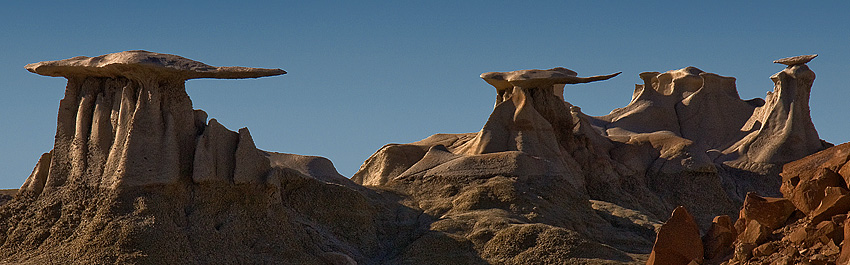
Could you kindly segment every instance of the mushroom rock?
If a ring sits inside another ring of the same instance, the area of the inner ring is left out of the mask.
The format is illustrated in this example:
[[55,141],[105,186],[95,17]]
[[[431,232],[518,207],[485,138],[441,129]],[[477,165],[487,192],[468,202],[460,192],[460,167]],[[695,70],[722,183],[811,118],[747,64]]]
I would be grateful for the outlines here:
[[731,154],[725,160],[733,160],[738,163],[745,161],[756,163],[781,164],[793,161],[822,150],[828,147],[820,139],[810,117],[809,99],[815,74],[806,64],[818,55],[806,55],[781,59],[773,62],[788,65],[785,69],[775,74],[771,78],[775,85],[774,91],[767,94],[764,105],[755,110],[754,114],[747,123],[755,126],[747,136],[725,150],[724,153]]
[[35,63],[25,66],[28,71],[42,75],[68,78],[68,84],[64,98],[60,101],[56,137],[49,172],[44,189],[48,191],[69,182],[85,182],[92,186],[114,188],[177,183],[183,176],[192,176],[195,148],[196,120],[191,101],[185,91],[184,80],[200,78],[254,78],[285,74],[284,70],[240,67],[214,67],[178,56],[144,51],[126,51],[94,57],[76,57],[64,60]]
[[[330,262],[380,263],[380,248],[397,248],[408,241],[378,243],[379,231],[413,231],[410,227],[421,225],[417,219],[376,217],[384,213],[415,216],[411,210],[353,183],[338,173],[328,159],[263,151],[257,148],[247,128],[231,131],[201,110],[194,110],[184,87],[185,80],[199,78],[254,78],[284,74],[284,70],[240,67],[215,67],[174,55],[140,51],[129,51],[95,57],[81,57],[27,65],[26,69],[38,74],[68,78],[65,96],[60,102],[54,149],[42,156],[15,198],[0,208],[0,263],[29,264],[64,263],[142,263],[204,264],[215,263],[251,264],[276,263],[282,261],[304,264]],[[384,222],[381,230],[375,224],[380,220],[393,220]]]
[[693,218],[684,207],[679,206],[675,209],[670,217],[661,227],[658,232],[653,249],[647,261],[647,265],[661,264],[670,265],[674,265],[679,264],[686,265],[695,261],[697,265],[702,263],[704,254],[702,242],[699,233],[699,229]]
[[[574,238],[569,241],[584,242],[601,248],[604,243],[610,255],[606,259],[630,261],[624,250],[647,249],[651,247],[642,232],[624,234],[600,217],[604,216],[617,222],[610,214],[599,213],[590,206],[589,199],[624,202],[617,205],[625,209],[645,209],[633,194],[622,190],[619,172],[630,171],[609,158],[607,152],[614,145],[591,125],[578,108],[564,101],[560,84],[574,84],[609,79],[617,74],[591,77],[579,77],[573,72],[564,68],[483,73],[481,78],[496,89],[496,103],[491,115],[479,132],[462,134],[437,134],[415,143],[386,145],[366,160],[351,180],[371,188],[391,191],[404,197],[408,206],[421,208],[423,213],[440,220],[431,225],[431,231],[445,232],[469,242],[476,249],[484,248],[487,253],[492,249],[524,243],[525,237],[509,236],[514,227],[545,224]],[[560,251],[540,252],[530,251],[512,258],[507,253],[481,255],[487,262],[498,263],[513,259],[517,262],[535,260],[552,262],[593,257],[583,251]],[[559,241],[559,237],[535,236],[540,250]],[[659,207],[656,212],[662,213],[668,211]],[[593,197],[592,193],[608,197]],[[635,218],[634,223],[646,223]],[[632,224],[644,231],[644,226]],[[528,260],[519,256],[536,258]]]
[[569,142],[575,122],[569,114],[571,105],[564,104],[562,88],[559,96],[555,89],[555,84],[577,84],[609,79],[618,75],[619,73],[608,75],[588,77],[577,77],[577,74],[569,69],[559,67],[547,70],[522,70],[510,72],[490,72],[482,74],[481,78],[496,88],[497,98],[493,113],[481,132],[470,143],[462,148],[469,154],[480,154],[507,151],[521,151],[534,155],[549,157],[563,157],[559,145]]
[[[734,78],[705,72],[693,66],[664,73],[648,72],[639,74],[644,83],[637,85],[629,105],[599,117],[584,115],[579,107],[564,101],[564,84],[611,79],[615,74],[584,78],[565,68],[483,73],[481,78],[496,89],[496,101],[493,111],[479,133],[438,134],[410,144],[388,144],[368,158],[351,180],[371,188],[393,191],[409,199],[408,205],[419,207],[427,214],[446,223],[467,222],[509,218],[471,211],[497,211],[513,218],[533,216],[536,221],[564,215],[564,210],[552,208],[545,203],[529,196],[544,198],[560,197],[561,202],[569,202],[574,212],[557,221],[584,236],[629,253],[651,249],[640,233],[623,232],[624,227],[639,227],[637,220],[631,225],[587,206],[583,201],[600,201],[619,207],[644,213],[653,218],[664,216],[681,204],[689,208],[701,230],[709,229],[715,216],[735,214],[745,199],[747,190],[768,196],[779,195],[778,173],[742,164],[728,164],[725,150],[761,127],[761,123],[748,123],[766,101],[760,99],[742,100],[738,94]],[[476,227],[455,227],[453,235],[467,237],[477,249],[487,241],[469,235],[476,234]],[[788,210],[795,208],[786,200],[781,200],[780,217],[753,215],[758,218],[788,218]],[[591,215],[595,212],[605,220],[601,223]],[[466,212],[464,217],[454,216]]]

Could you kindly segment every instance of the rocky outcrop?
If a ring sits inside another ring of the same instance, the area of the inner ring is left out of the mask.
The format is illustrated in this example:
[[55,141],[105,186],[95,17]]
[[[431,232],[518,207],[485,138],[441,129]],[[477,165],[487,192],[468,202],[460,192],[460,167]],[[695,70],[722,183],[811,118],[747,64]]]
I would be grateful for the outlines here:
[[[287,262],[305,264],[331,263],[336,264],[372,263],[410,241],[386,239],[388,234],[417,236],[415,227],[420,225],[415,213],[355,184],[337,173],[330,161],[323,158],[268,152],[257,149],[247,128],[231,131],[199,110],[194,110],[184,87],[184,80],[196,78],[252,78],[284,74],[284,70],[237,67],[214,67],[178,56],[141,51],[130,51],[94,57],[77,57],[65,60],[30,64],[27,69],[38,74],[68,78],[65,96],[60,103],[54,149],[40,158],[32,173],[13,200],[0,207],[0,263],[31,264],[75,263],[204,264],[216,263],[247,264]],[[380,226],[378,215],[395,217]]]
[[[765,100],[765,104],[756,110],[745,128],[753,128],[748,135],[725,150],[723,154],[729,154],[723,159],[740,163],[744,161],[755,163],[767,163],[776,164],[790,162],[828,147],[820,140],[810,117],[809,98],[816,74],[805,64],[818,55],[810,55],[781,59],[774,62],[787,65],[786,69],[770,77],[775,85],[774,92],[769,92]],[[760,125],[755,127],[751,125]]]
[[[564,99],[564,85],[606,80],[619,74],[583,77],[566,68],[483,73],[481,78],[496,89],[496,106],[479,133],[437,134],[412,144],[387,144],[366,160],[351,180],[338,174],[329,159],[258,150],[247,128],[232,131],[200,110],[193,110],[183,82],[195,78],[252,78],[284,74],[283,70],[236,67],[214,67],[178,56],[139,51],[93,56],[27,65],[27,69],[38,74],[68,78],[68,87],[60,104],[54,149],[42,156],[15,198],[0,207],[0,262],[34,264],[50,262],[207,264],[214,263],[381,264],[620,264],[624,263],[681,264],[711,263],[732,258],[734,262],[760,260],[782,252],[789,243],[776,242],[788,226],[788,241],[816,245],[830,261],[838,258],[843,221],[849,208],[847,152],[831,149],[815,155],[812,161],[788,163],[780,181],[779,168],[785,163],[826,148],[808,118],[808,96],[814,76],[805,64],[814,56],[777,60],[789,66],[773,77],[777,87],[766,99],[741,100],[732,79],[690,67],[664,73],[642,72],[630,104],[601,117],[591,117]],[[738,212],[737,221],[715,215],[733,215]]]
[[[850,210],[850,198],[847,184],[842,180],[847,177],[833,171],[847,166],[850,143],[845,143],[822,151],[785,165],[782,173],[784,198],[772,198],[762,197],[752,193],[748,195],[733,228],[718,222],[704,236],[707,264],[845,264],[848,259],[848,222],[847,215]],[[728,219],[728,217],[718,216],[716,220]],[[728,239],[732,230],[734,242]],[[696,247],[695,243],[686,247]],[[818,182],[810,185],[806,182]]]
[[196,114],[184,86],[185,80],[197,78],[253,78],[284,74],[284,70],[237,67],[214,67],[178,56],[140,51],[128,51],[95,57],[77,57],[64,60],[43,62],[26,65],[26,69],[34,73],[49,76],[60,76],[68,79],[65,96],[60,103],[54,149],[49,156],[40,158],[39,165],[49,167],[46,171],[39,167],[22,191],[37,197],[43,190],[50,191],[67,183],[85,183],[89,186],[116,189],[122,187],[169,184],[173,184],[192,172],[196,133],[206,128],[198,126]]
[[[808,75],[803,60],[779,60],[793,64],[775,76],[776,88],[766,99],[741,100],[735,86],[735,79],[705,72],[693,67],[661,73],[651,72],[642,73],[643,84],[637,85],[630,104],[601,117],[587,116],[577,107],[565,101],[561,84],[603,80],[617,75],[578,78],[575,72],[562,68],[483,73],[480,77],[496,88],[496,104],[488,120],[478,133],[435,135],[415,143],[385,145],[365,162],[351,180],[371,188],[391,190],[409,198],[405,205],[441,219],[438,223],[474,222],[475,226],[454,226],[440,230],[470,241],[475,249],[482,254],[492,235],[504,226],[482,235],[475,231],[483,220],[506,219],[523,224],[542,223],[574,231],[585,240],[611,246],[624,255],[648,254],[655,239],[653,224],[680,205],[690,209],[702,233],[712,229],[713,234],[705,239],[712,248],[705,258],[720,259],[731,253],[733,242],[741,233],[747,236],[746,246],[755,248],[767,235],[765,231],[781,226],[795,208],[792,200],[770,198],[780,195],[779,168],[785,163],[823,149],[828,145],[816,138],[808,116],[808,95],[813,75]],[[716,215],[734,215],[746,201],[770,210],[744,210],[736,225],[730,220],[722,224],[713,221]],[[615,215],[630,211],[643,214],[645,219]],[[556,208],[548,206],[554,202],[569,202],[570,207]],[[749,190],[769,197],[746,195]],[[794,135],[790,139],[768,135]]]

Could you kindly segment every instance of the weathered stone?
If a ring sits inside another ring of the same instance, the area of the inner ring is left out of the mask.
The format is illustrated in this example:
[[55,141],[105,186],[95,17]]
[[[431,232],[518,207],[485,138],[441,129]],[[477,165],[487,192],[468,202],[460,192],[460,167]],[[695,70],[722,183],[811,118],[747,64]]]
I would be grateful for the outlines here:
[[672,215],[659,230],[653,249],[646,264],[651,265],[655,264],[660,265],[665,265],[688,264],[693,261],[702,262],[704,254],[702,242],[699,236],[699,229],[693,218],[684,207],[680,206],[673,211]]
[[831,221],[821,221],[815,228],[814,233],[808,236],[809,240],[809,244],[820,240],[820,243],[827,244],[830,242],[836,242],[840,243],[843,239],[843,235],[842,231],[839,226]]
[[757,246],[764,242],[765,239],[771,234],[771,230],[757,221],[752,220],[747,222],[747,226],[742,233],[738,235],[737,240],[740,243],[753,245]]
[[746,124],[751,125],[759,122],[761,126],[723,152],[728,153],[734,151],[739,156],[736,161],[745,161],[764,163],[785,163],[793,161],[826,148],[819,138],[811,120],[808,102],[815,75],[805,64],[794,64],[771,76],[771,80],[774,81],[775,87],[773,92],[769,92],[764,104]]
[[844,223],[844,227],[843,231],[844,237],[843,241],[841,245],[841,249],[839,257],[837,260],[837,264],[848,264],[850,261],[850,219],[846,219]]
[[799,64],[804,64],[810,62],[810,61],[818,56],[817,54],[813,54],[811,55],[803,55],[791,57],[784,58],[773,61],[775,63],[785,64],[786,65],[791,66]]
[[265,182],[266,177],[271,167],[270,162],[268,158],[268,154],[256,148],[250,133],[247,128],[242,128],[238,130],[239,139],[238,144],[234,154],[234,166],[233,181],[237,184],[244,184],[246,183],[257,184]]
[[770,229],[775,229],[783,226],[790,215],[796,210],[793,204],[790,200],[782,198],[772,198],[759,196],[755,193],[751,192],[746,195],[739,217],[739,222],[747,222],[753,220],[758,222]]
[[[521,70],[509,72],[493,72],[483,73],[480,77],[497,89],[497,94],[502,98],[509,96],[510,90],[515,87],[534,88],[551,88],[556,84],[575,84],[606,80],[614,77],[620,74],[619,72],[614,74],[600,76],[584,77],[577,77],[577,73],[571,70],[562,67],[552,68],[553,69],[543,70],[534,69],[530,70]],[[560,96],[563,101],[563,88],[561,85],[560,90]],[[501,102],[497,100],[497,104]]]
[[49,173],[50,166],[52,158],[52,150],[51,152],[45,153],[40,157],[35,167],[30,175],[24,183],[19,190],[24,194],[28,194],[37,196],[42,192],[46,183]]
[[[60,107],[56,149],[44,185],[49,198],[28,205],[0,206],[0,216],[8,215],[5,209],[34,207],[26,213],[12,213],[14,220],[32,217],[51,230],[0,226],[0,263],[28,259],[16,256],[23,248],[51,251],[27,262],[43,263],[53,257],[82,257],[78,263],[273,263],[282,260],[299,264],[376,264],[441,263],[550,264],[636,262],[632,253],[645,253],[656,239],[650,262],[656,264],[701,264],[704,258],[726,252],[738,232],[736,256],[767,255],[774,243],[764,244],[773,229],[787,222],[788,201],[744,195],[740,192],[754,190],[773,196],[778,189],[773,168],[824,147],[806,123],[808,94],[814,75],[804,65],[795,64],[774,77],[775,89],[766,100],[741,100],[732,78],[706,73],[692,66],[663,73],[642,73],[631,104],[604,117],[590,117],[563,99],[563,84],[605,80],[617,74],[584,78],[565,68],[482,74],[482,78],[497,89],[496,107],[479,133],[435,135],[417,143],[387,145],[370,158],[353,178],[359,186],[337,173],[328,159],[260,151],[246,128],[233,133],[201,111],[192,109],[182,83],[190,78],[237,78],[281,74],[281,69],[216,68],[175,56],[133,51],[120,54],[31,65],[30,71],[69,78],[69,88]],[[742,200],[748,202],[741,214],[742,229],[735,229],[727,217],[708,221],[719,214],[734,214]],[[668,214],[670,205],[684,205],[693,211],[677,208],[655,236],[656,217]],[[823,235],[815,237],[823,250],[830,246],[825,227]],[[95,228],[99,233],[91,235],[60,227]],[[710,230],[704,245],[699,236],[699,224]],[[80,248],[57,248],[56,244],[66,244]]]
[[831,221],[837,224],[843,224],[843,223],[847,218],[847,214],[838,214],[832,216]]
[[844,182],[840,175],[827,168],[823,168],[817,171],[813,178],[806,180],[802,180],[794,186],[783,186],[782,190],[785,197],[791,200],[795,207],[807,215],[810,215],[821,203],[824,198],[825,190],[829,187],[845,187]]
[[192,179],[196,183],[233,183],[234,161],[234,155],[236,151],[239,137],[237,133],[229,130],[222,125],[215,119],[211,119],[203,131],[203,134],[198,137],[197,144],[195,150]]
[[825,255],[826,256],[830,256],[835,255],[840,253],[840,249],[834,242],[830,241],[821,249],[821,254]]
[[736,231],[730,220],[729,216],[725,215],[715,217],[709,229],[702,238],[704,247],[704,257],[707,259],[713,259],[719,257],[725,256],[731,253],[733,249],[733,244],[737,235]]
[[[850,183],[850,162],[846,162],[839,170],[837,173],[839,173],[845,181],[845,183]],[[850,188],[850,184],[848,184],[849,189]]]
[[824,196],[819,206],[811,213],[812,223],[820,223],[821,221],[830,220],[832,216],[850,211],[850,191],[848,191],[844,188],[840,187],[827,187],[824,192]]
[[[850,157],[850,143],[846,143],[832,147],[795,161],[788,163],[783,166],[783,170],[781,174],[783,183],[783,190],[790,190],[800,182],[813,178],[824,168],[828,169],[834,172],[839,172],[843,165],[845,165]],[[786,197],[789,194],[783,191]]]
[[776,252],[776,247],[772,242],[768,242],[759,246],[754,249],[753,250],[753,257],[757,257],[768,256]]
[[807,238],[809,238],[810,231],[804,226],[800,226],[795,230],[791,233],[787,237],[789,241],[795,244],[801,244],[806,241]]
[[280,69],[269,69],[242,67],[216,67],[175,55],[157,53],[139,50],[135,50],[90,57],[80,56],[64,60],[40,62],[26,65],[26,70],[42,75],[58,77],[86,76],[103,77],[113,77],[130,75],[136,77],[153,77],[158,76],[178,78],[184,80],[199,78],[235,79],[265,77],[285,74],[286,72]]
[[[240,67],[214,67],[178,56],[144,51],[128,51],[93,57],[76,57],[64,60],[35,63],[26,66],[27,70],[42,75],[67,77],[68,83],[64,99],[60,103],[55,142],[44,190],[51,190],[72,182],[112,188],[176,184],[184,177],[192,175],[199,122],[185,89],[184,80],[198,78],[253,78],[285,74],[284,70]],[[210,155],[214,157],[200,157],[214,163],[228,161],[217,154],[201,151],[202,155]],[[233,174],[219,170],[213,174],[201,173],[198,180],[213,176]],[[220,169],[231,168],[226,162]]]

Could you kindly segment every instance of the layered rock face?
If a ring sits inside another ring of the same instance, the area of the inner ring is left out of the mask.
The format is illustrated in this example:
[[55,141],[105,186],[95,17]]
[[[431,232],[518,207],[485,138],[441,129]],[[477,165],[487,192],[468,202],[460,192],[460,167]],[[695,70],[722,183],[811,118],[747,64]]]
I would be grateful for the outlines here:
[[[352,179],[370,188],[388,189],[408,197],[402,203],[436,218],[430,229],[453,235],[463,242],[468,242],[487,261],[493,263],[550,262],[554,260],[577,262],[640,262],[652,248],[655,231],[674,208],[684,206],[693,214],[700,231],[726,235],[725,241],[732,241],[731,230],[718,227],[716,215],[734,215],[745,200],[748,190],[768,195],[779,195],[779,169],[782,164],[826,148],[827,144],[818,138],[809,116],[808,97],[814,76],[802,60],[786,59],[790,66],[772,78],[777,87],[766,99],[741,100],[732,78],[704,72],[693,67],[661,73],[649,72],[640,74],[645,84],[637,85],[630,104],[605,116],[594,117],[583,114],[579,108],[563,100],[563,84],[603,80],[616,75],[579,78],[575,72],[562,68],[484,73],[481,77],[496,88],[497,96],[493,112],[480,132],[464,134],[439,134],[415,143],[386,145],[370,157]],[[535,252],[535,247],[566,239],[534,237],[536,243],[508,258],[496,251],[529,239],[515,237],[511,243],[497,235],[530,225],[567,230],[602,252],[594,254],[583,252]],[[686,262],[703,260],[692,257]]]

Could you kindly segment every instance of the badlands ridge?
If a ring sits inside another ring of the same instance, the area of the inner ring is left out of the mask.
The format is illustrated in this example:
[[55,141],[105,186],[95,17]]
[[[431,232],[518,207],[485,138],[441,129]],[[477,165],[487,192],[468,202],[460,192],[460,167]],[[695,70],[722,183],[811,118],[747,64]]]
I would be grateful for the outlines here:
[[619,74],[583,77],[566,68],[483,73],[481,78],[496,89],[495,109],[478,133],[438,134],[414,143],[385,145],[367,159],[351,179],[341,176],[326,158],[265,151],[256,147],[247,128],[232,131],[193,107],[183,82],[197,78],[256,78],[286,74],[283,70],[240,67],[215,67],[174,55],[137,50],[97,56],[29,64],[26,69],[36,74],[68,78],[65,96],[60,102],[54,148],[40,157],[33,171],[18,191],[0,192],[0,263],[45,264],[57,263],[204,264],[740,264],[834,262],[850,254],[850,247],[843,246],[846,213],[850,210],[850,149],[844,145],[836,147],[820,139],[809,115],[809,99],[815,74],[807,65],[816,55],[780,59],[786,67],[771,77],[776,87],[763,99],[740,99],[733,79],[691,67],[665,72],[643,72],[628,105],[598,117],[586,115],[564,96],[565,85],[606,80]]

